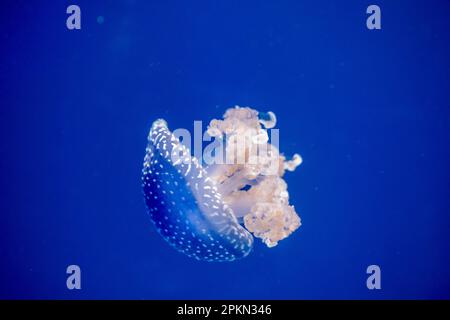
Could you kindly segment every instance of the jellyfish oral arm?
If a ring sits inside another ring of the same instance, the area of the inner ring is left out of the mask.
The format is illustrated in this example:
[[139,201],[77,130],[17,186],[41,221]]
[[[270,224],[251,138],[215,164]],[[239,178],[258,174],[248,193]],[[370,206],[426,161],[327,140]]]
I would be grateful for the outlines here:
[[222,121],[215,119],[210,122],[208,130],[212,135],[225,136],[225,153],[226,159],[234,159],[234,162],[220,165],[216,165],[208,170],[224,200],[232,209],[235,216],[243,219],[245,227],[268,246],[273,247],[281,240],[287,237],[301,225],[300,219],[296,213],[293,206],[289,206],[289,195],[287,191],[287,185],[282,178],[286,170],[294,171],[301,162],[301,157],[296,154],[292,160],[286,161],[285,157],[280,154],[277,147],[269,143],[267,130],[276,126],[276,115],[270,111],[262,120],[257,111],[249,108],[236,107],[227,110]]

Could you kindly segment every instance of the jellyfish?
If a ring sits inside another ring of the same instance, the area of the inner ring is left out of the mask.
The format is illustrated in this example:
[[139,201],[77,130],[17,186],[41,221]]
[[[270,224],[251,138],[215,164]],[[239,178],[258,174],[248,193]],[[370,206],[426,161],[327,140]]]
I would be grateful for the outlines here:
[[142,182],[145,201],[151,218],[159,234],[175,249],[197,260],[222,262],[235,260],[246,257],[252,250],[255,236],[271,249],[301,226],[301,221],[293,206],[289,204],[289,196],[286,183],[282,177],[286,171],[294,171],[303,160],[297,153],[289,160],[279,153],[278,148],[269,142],[268,130],[276,126],[276,116],[273,112],[261,113],[248,107],[236,107],[227,110],[222,120],[212,119],[207,129],[208,136],[224,140],[224,157],[230,161],[206,164],[191,155],[191,151],[170,131],[166,122],[161,119],[155,121],[150,129],[143,168]]

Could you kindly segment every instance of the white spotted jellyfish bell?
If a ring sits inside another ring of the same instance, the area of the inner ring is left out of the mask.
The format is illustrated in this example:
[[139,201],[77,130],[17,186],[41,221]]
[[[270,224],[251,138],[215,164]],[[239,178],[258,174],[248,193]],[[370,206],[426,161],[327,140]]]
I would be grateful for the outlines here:
[[211,261],[231,261],[248,256],[253,246],[253,236],[259,238],[269,247],[274,247],[281,240],[287,237],[301,225],[300,219],[293,206],[289,205],[289,196],[286,183],[282,178],[285,171],[293,171],[303,161],[297,153],[288,161],[269,140],[267,130],[275,127],[276,119],[274,113],[259,114],[255,109],[237,107],[226,110],[223,120],[212,120],[208,127],[207,134],[224,143],[223,153],[220,158],[226,161],[212,161],[208,164],[200,163],[169,129],[166,122],[161,119],[154,122],[149,132],[142,178],[144,195],[151,218],[162,237],[179,251],[198,260]]

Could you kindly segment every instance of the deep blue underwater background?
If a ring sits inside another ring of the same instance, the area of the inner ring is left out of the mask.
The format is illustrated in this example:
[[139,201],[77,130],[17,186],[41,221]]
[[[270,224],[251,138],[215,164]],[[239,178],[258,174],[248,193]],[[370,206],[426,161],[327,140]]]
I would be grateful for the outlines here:
[[[301,299],[305,298],[374,299],[401,298],[450,298],[450,172],[449,168],[450,152],[450,1],[376,1],[382,11],[382,30],[370,31],[366,27],[368,1],[78,1],[14,1],[0,2],[0,298],[56,298],[61,299],[122,298],[150,299],[197,298]],[[238,262],[217,264],[196,261],[176,252],[158,235],[150,221],[143,200],[140,177],[148,130],[154,120],[163,116],[172,128],[192,128],[194,120],[210,121],[235,104],[276,112],[282,151],[289,156],[298,151],[305,161],[296,172],[286,175],[291,199],[302,219],[302,227],[272,250],[257,242],[252,255]],[[66,266],[77,263],[82,269],[82,290],[66,290]],[[66,27],[66,7],[78,3],[82,13],[82,30],[69,31]],[[366,289],[366,268],[373,263],[381,266],[381,291]]]

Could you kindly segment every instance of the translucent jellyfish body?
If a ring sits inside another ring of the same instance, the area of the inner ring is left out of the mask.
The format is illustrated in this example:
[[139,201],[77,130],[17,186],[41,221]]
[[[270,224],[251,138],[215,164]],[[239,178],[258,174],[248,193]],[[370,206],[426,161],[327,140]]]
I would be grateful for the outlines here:
[[211,120],[207,132],[209,136],[223,142],[223,154],[208,163],[202,160],[201,164],[170,130],[164,120],[158,120],[154,122],[149,132],[142,178],[144,195],[151,218],[162,237],[179,251],[199,260],[214,261],[232,261],[247,256],[253,248],[253,236],[260,238],[269,247],[273,247],[281,240],[287,237],[301,225],[300,219],[293,206],[289,205],[289,196],[286,184],[282,177],[286,170],[293,171],[301,162],[301,157],[296,154],[289,162],[269,140],[268,129],[275,127],[276,119],[274,113],[260,114],[254,109],[235,107],[227,110],[223,120]]

